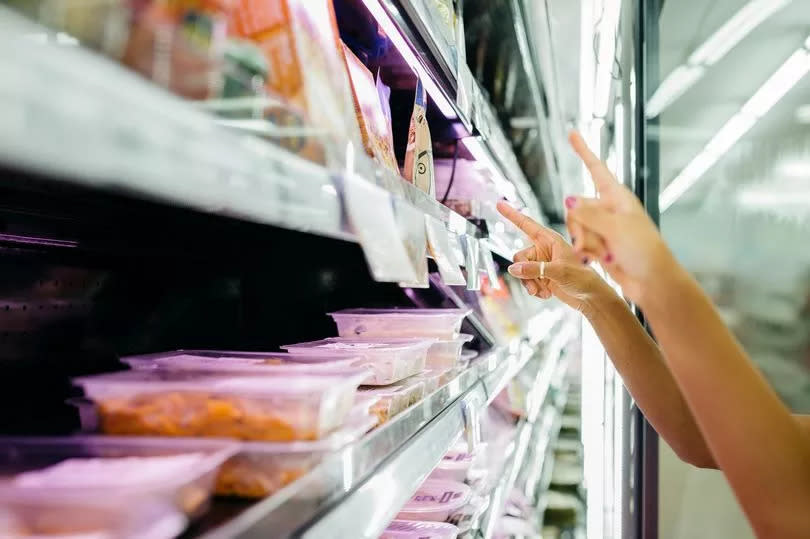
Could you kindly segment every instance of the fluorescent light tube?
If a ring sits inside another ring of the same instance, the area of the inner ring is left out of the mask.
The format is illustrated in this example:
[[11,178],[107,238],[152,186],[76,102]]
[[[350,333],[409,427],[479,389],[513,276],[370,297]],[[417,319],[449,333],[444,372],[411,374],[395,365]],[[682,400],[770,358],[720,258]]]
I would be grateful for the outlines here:
[[764,21],[791,2],[791,0],[752,0],[729,19],[692,53],[686,63],[675,68],[665,79],[647,104],[646,115],[649,119],[656,117],[694,85],[705,73],[707,68],[720,60],[752,31]]
[[[726,122],[705,147],[665,188],[659,198],[660,211],[664,212],[681,196],[690,188],[741,138],[810,71],[810,51],[803,47],[793,53],[768,79],[741,108],[739,112]],[[809,37],[804,46],[810,41]]]
[[453,119],[457,117],[455,109],[450,101],[431,77],[416,55],[399,29],[378,0],[363,0],[364,4],[411,68],[423,83],[428,94],[444,116],[449,119]]

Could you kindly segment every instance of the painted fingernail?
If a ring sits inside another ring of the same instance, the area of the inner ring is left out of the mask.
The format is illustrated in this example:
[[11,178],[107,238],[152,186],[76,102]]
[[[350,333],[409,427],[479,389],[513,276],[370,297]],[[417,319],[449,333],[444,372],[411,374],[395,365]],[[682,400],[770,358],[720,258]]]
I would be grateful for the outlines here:
[[565,206],[569,209],[573,208],[576,204],[577,201],[575,196],[569,196],[565,198]]
[[576,243],[576,237],[573,237],[572,235],[571,239],[571,243],[574,244]]
[[589,259],[586,255],[586,257],[583,257],[581,261],[582,261],[582,264],[587,264],[589,263]]
[[606,263],[610,263],[613,261],[613,257],[612,253],[607,253],[605,257],[604,256],[604,260]]
[[529,282],[527,285],[527,290],[530,295],[536,295],[538,291],[536,286],[534,282]]

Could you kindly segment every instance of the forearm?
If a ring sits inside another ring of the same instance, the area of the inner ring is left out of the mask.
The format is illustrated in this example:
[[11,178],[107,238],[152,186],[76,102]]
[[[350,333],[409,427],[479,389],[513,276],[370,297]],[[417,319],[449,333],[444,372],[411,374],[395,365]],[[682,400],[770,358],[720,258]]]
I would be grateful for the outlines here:
[[631,311],[626,301],[602,280],[592,297],[585,314],[597,334],[613,364],[621,376],[626,387],[654,428],[683,460],[700,467],[715,467],[713,458],[687,405],[671,373],[663,360],[660,350]]
[[659,274],[642,301],[642,307],[663,350],[666,361],[691,410],[718,465],[723,470],[756,531],[763,537],[810,533],[810,516],[806,513],[810,503],[810,445],[806,434],[746,355],[695,281],[672,259],[665,265],[670,268],[665,274]]

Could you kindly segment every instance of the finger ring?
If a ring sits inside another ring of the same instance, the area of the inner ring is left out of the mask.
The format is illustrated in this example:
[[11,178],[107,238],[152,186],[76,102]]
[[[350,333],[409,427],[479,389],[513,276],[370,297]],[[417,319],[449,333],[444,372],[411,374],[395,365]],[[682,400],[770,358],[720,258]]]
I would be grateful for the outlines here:
[[541,261],[540,266],[540,278],[543,279],[545,278],[545,266],[546,262],[545,261]]

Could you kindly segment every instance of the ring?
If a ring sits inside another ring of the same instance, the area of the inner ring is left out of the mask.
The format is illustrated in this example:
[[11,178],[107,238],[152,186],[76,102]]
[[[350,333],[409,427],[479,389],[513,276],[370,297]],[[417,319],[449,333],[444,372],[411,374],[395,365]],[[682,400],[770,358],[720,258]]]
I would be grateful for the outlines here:
[[540,264],[540,279],[544,279],[545,277],[545,266],[546,262],[545,261],[541,261]]

